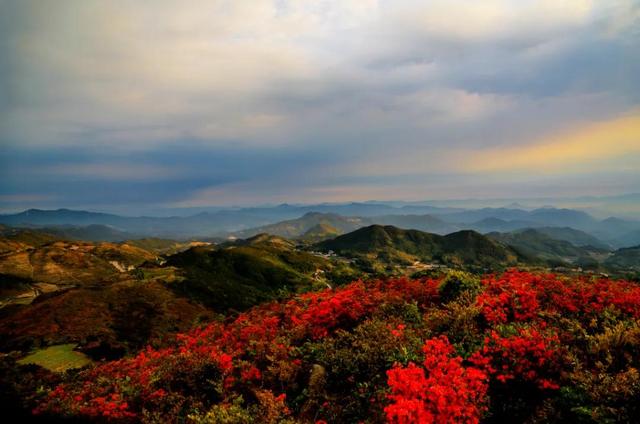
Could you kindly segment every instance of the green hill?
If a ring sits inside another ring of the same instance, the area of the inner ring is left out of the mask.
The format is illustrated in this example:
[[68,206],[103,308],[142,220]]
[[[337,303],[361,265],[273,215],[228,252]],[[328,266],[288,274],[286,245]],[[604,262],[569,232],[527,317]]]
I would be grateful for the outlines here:
[[336,228],[329,224],[324,222],[315,225],[305,232],[299,239],[310,242],[317,242],[331,238],[332,238],[343,233]]
[[577,247],[588,247],[606,250],[610,250],[610,246],[593,236],[583,231],[577,230],[570,227],[540,227],[534,229],[548,236],[553,239],[566,241]]
[[424,232],[416,230],[405,230],[390,226],[373,225],[317,244],[317,248],[324,251],[333,251],[341,255],[378,261],[385,263],[408,264],[417,261],[442,264],[451,266],[462,267],[499,268],[506,266],[515,265],[518,261],[518,254],[514,250],[473,231],[461,231],[444,236]]
[[196,247],[169,257],[166,265],[178,267],[185,280],[171,285],[175,290],[218,311],[235,310],[242,310],[259,303],[277,298],[286,293],[308,290],[316,283],[322,283],[321,271],[328,271],[333,267],[328,260],[306,252],[296,251],[290,241],[267,235],[260,235],[251,239],[237,242],[224,248]]
[[598,261],[598,257],[606,254],[606,251],[591,247],[578,247],[565,240],[556,239],[549,236],[549,230],[529,229],[507,233],[491,233],[487,235],[488,237],[512,247],[523,255],[541,260],[553,265],[566,265],[571,264],[596,266]]
[[607,268],[614,270],[627,270],[640,271],[640,246],[636,246],[634,247],[617,249],[610,257],[606,259],[604,263]]
[[288,238],[297,239],[307,242],[317,242],[341,235],[369,225],[390,225],[403,228],[407,228],[443,234],[459,230],[457,226],[443,221],[436,217],[428,215],[385,215],[365,217],[345,216],[329,213],[310,212],[299,218],[280,222],[239,232],[234,235],[240,238],[245,238],[261,233],[273,234]]
[[228,244],[228,246],[249,246],[267,248],[275,249],[276,251],[281,250],[291,251],[295,249],[296,245],[294,242],[283,237],[278,236],[265,233],[261,233],[244,240],[238,240],[232,243]]

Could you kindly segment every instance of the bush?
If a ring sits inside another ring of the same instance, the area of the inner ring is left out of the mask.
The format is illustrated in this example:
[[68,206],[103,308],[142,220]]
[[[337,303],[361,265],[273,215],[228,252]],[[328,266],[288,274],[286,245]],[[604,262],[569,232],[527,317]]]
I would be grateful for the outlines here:
[[[438,279],[393,279],[351,283],[341,287],[302,294],[286,300],[263,304],[222,322],[214,322],[179,336],[174,344],[164,349],[147,348],[132,357],[109,362],[64,377],[60,384],[44,382],[37,412],[51,416],[93,420],[164,422],[186,421],[205,422],[360,422],[426,423],[435,422],[639,422],[640,368],[640,286],[630,282],[512,271],[485,277],[480,283],[464,274],[454,274]],[[11,391],[20,389],[14,378]]]
[[447,302],[455,300],[463,293],[468,293],[472,295],[475,295],[479,293],[481,289],[481,283],[479,278],[467,272],[456,270],[449,270],[439,286],[438,290],[443,302]]
[[405,424],[460,423],[478,423],[485,409],[487,382],[487,376],[482,370],[472,367],[463,367],[461,357],[454,355],[454,348],[444,335],[427,341],[423,346],[424,358],[421,368],[412,363],[405,367],[396,366],[387,372],[391,393],[389,397],[392,403],[384,409],[389,423]]

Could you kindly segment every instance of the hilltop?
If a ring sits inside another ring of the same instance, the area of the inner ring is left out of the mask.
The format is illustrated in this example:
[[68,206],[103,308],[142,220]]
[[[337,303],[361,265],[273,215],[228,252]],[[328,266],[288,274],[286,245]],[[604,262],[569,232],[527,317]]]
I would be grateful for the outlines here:
[[289,293],[307,291],[315,287],[326,287],[333,273],[355,277],[358,273],[345,264],[332,262],[328,259],[297,250],[294,243],[281,237],[261,234],[249,239],[223,245],[217,248],[211,247],[195,247],[167,258],[167,265],[178,268],[183,280],[173,285],[172,289],[217,311],[242,310],[262,302],[278,298]]
[[327,223],[319,223],[308,229],[303,235],[299,237],[302,240],[309,242],[317,242],[338,236],[342,233],[339,229]]
[[372,225],[338,237],[316,244],[317,248],[324,251],[333,251],[341,255],[391,263],[403,263],[407,264],[417,261],[456,266],[496,268],[517,264],[519,256],[517,252],[476,232],[468,230],[452,233],[445,236],[414,230],[405,230],[390,226]]
[[93,243],[55,239],[43,243],[42,238],[37,240],[18,242],[0,256],[0,273],[10,274],[40,282],[59,285],[93,285],[116,279],[124,271],[148,261],[156,260],[156,255],[146,250],[125,243],[121,244],[107,243]]

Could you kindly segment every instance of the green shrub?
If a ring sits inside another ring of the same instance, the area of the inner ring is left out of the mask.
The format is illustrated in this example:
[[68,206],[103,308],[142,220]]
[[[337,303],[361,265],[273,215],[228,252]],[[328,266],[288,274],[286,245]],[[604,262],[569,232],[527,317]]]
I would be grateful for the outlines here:
[[442,281],[438,289],[440,295],[444,303],[455,300],[464,292],[468,292],[474,295],[480,292],[481,288],[480,279],[472,274],[463,271],[455,270],[450,270]]
[[[358,422],[373,416],[381,416],[381,403],[385,398],[386,371],[396,362],[405,364],[420,359],[422,340],[410,327],[404,327],[399,320],[372,319],[364,322],[349,332],[340,330],[335,336],[307,346],[308,360],[321,366],[324,371],[323,384],[313,384],[308,394],[310,401],[318,400],[313,407],[322,409],[323,418],[330,422]],[[319,404],[320,400],[334,397],[342,400],[323,407]]]

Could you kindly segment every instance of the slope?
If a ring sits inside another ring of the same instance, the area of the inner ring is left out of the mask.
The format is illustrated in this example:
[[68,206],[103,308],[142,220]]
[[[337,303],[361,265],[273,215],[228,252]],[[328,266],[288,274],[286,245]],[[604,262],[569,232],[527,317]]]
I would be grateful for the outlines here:
[[578,247],[564,240],[560,240],[550,237],[546,232],[535,229],[528,229],[507,233],[493,233],[487,234],[488,237],[512,247],[524,255],[537,258],[553,265],[568,264],[586,264],[591,263],[596,260],[595,255],[602,253],[598,249],[585,247]]
[[184,280],[171,286],[175,291],[221,312],[229,310],[242,310],[259,303],[278,298],[287,293],[309,290],[315,284],[325,286],[324,274],[335,268],[329,260],[304,252],[296,250],[291,242],[278,237],[262,235],[219,248],[207,247],[196,247],[168,258],[167,265],[177,267]]
[[461,231],[444,236],[424,232],[416,230],[405,230],[390,226],[373,225],[317,244],[317,248],[324,251],[333,251],[341,255],[364,258],[389,263],[403,263],[407,264],[415,261],[432,262],[453,266],[468,267],[498,268],[516,264],[518,260],[518,254],[510,248],[492,240],[473,231]]

